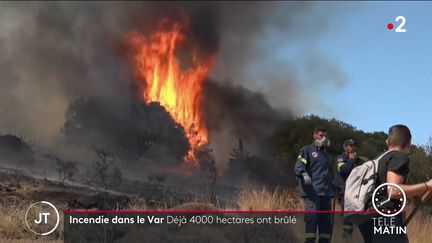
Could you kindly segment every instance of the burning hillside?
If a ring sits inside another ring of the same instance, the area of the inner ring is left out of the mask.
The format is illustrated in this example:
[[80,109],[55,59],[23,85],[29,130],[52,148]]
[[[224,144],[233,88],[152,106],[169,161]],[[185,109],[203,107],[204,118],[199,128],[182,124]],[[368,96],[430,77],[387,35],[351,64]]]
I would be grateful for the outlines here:
[[167,19],[163,19],[156,30],[148,36],[136,31],[129,33],[126,37],[127,44],[131,46],[133,50],[133,63],[136,76],[139,81],[145,87],[142,96],[143,100],[147,103],[152,102],[158,102],[167,109],[176,122],[182,125],[185,129],[191,148],[186,157],[185,161],[194,167],[198,167],[199,163],[195,157],[196,150],[202,146],[207,144],[209,140],[208,129],[203,118],[202,109],[202,96],[203,84],[206,79],[214,60],[214,55],[204,57],[200,57],[196,49],[188,50],[183,61],[189,63],[188,67],[184,68],[178,56],[181,46],[187,42],[188,21],[172,23]]
[[[233,148],[237,148],[240,137],[251,153],[272,161],[269,139],[275,127],[286,117],[291,117],[293,111],[303,110],[302,91],[296,79],[289,73],[281,72],[291,68],[282,68],[273,57],[290,41],[299,40],[293,34],[297,27],[292,25],[300,12],[309,12],[313,5],[291,4],[280,6],[255,3],[167,3],[119,2],[108,5],[79,3],[73,4],[52,2],[29,8],[19,5],[2,8],[5,18],[13,20],[0,38],[2,49],[9,50],[1,58],[3,83],[1,109],[3,113],[0,128],[3,133],[12,131],[34,140],[37,148],[44,148],[52,153],[69,157],[74,160],[90,161],[93,147],[102,147],[119,156],[119,163],[125,170],[136,165],[147,167],[140,172],[167,171],[179,165],[185,165],[189,168],[205,167],[196,152],[203,150],[213,154],[219,169],[226,170]],[[269,32],[284,34],[281,42],[267,42]],[[310,22],[315,26],[315,17]],[[77,22],[77,11],[81,15]]]

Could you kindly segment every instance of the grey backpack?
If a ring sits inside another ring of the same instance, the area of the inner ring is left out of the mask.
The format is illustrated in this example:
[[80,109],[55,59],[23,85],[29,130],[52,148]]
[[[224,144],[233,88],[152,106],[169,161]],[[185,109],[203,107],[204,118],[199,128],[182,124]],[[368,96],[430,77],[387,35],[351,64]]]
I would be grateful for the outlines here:
[[376,187],[376,181],[378,177],[378,163],[381,158],[391,151],[387,151],[378,157],[378,158],[364,162],[363,164],[356,167],[352,170],[346,182],[344,200],[344,217],[345,221],[350,222],[356,224],[361,224],[365,222],[371,218],[371,214],[364,211],[371,209],[369,207],[371,201],[372,195]]

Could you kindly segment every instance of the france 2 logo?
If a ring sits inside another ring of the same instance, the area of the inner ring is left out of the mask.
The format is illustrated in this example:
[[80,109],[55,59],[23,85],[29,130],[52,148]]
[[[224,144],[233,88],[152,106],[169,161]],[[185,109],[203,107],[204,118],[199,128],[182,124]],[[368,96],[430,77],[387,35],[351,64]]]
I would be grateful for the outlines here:
[[[397,32],[402,33],[406,32],[406,28],[405,30],[404,26],[406,23],[406,18],[403,16],[397,16],[395,20],[396,23],[400,22],[397,27],[396,27],[394,31]],[[393,30],[394,26],[394,24],[393,23],[389,23],[388,22],[387,27],[389,30]]]

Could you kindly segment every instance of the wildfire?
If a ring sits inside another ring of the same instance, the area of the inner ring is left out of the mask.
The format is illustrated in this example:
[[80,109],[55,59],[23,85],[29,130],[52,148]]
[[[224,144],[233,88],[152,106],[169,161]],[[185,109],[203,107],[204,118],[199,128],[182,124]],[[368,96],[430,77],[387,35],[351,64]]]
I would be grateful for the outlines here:
[[197,52],[192,50],[189,60],[181,59],[189,64],[187,68],[182,68],[180,60],[177,56],[179,47],[187,43],[187,37],[185,33],[187,27],[177,22],[168,27],[168,21],[164,19],[161,23],[157,31],[147,35],[135,31],[130,33],[126,36],[127,43],[133,47],[134,53],[134,67],[139,80],[145,84],[143,95],[145,102],[159,102],[169,112],[176,122],[180,123],[185,128],[187,137],[191,146],[185,161],[189,164],[195,167],[200,166],[194,156],[196,150],[202,146],[208,143],[208,131],[203,119],[201,108],[201,98],[203,84],[209,72],[214,60],[214,56],[202,58],[198,57]]

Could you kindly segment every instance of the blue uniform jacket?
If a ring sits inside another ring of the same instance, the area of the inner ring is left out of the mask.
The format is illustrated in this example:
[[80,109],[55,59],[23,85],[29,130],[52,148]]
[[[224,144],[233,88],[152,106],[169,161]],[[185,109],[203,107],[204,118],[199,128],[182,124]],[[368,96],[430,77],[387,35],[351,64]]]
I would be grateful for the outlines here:
[[357,159],[349,160],[348,155],[344,152],[336,157],[334,169],[334,184],[339,194],[344,194],[346,181],[349,175],[355,166],[356,164]]
[[[316,145],[311,144],[306,146],[302,148],[295,164],[295,173],[299,178],[299,182],[300,194],[302,197],[325,196],[330,197],[334,194],[332,186],[332,182],[328,172],[329,164],[329,159],[330,157],[326,149],[323,148],[319,149]],[[308,173],[312,180],[312,185],[305,185],[301,175],[304,171]]]

